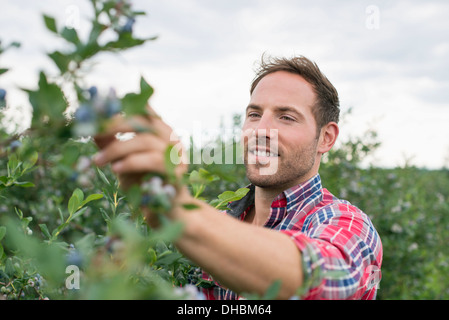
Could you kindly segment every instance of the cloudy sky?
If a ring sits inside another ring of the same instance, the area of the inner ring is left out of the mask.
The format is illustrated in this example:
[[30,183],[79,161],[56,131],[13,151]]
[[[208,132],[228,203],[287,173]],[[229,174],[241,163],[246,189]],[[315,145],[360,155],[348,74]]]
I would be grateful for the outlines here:
[[[341,141],[360,136],[368,129],[376,130],[383,145],[370,161],[375,165],[390,166],[402,166],[407,161],[415,165],[438,168],[449,162],[449,2],[445,0],[394,0],[347,0],[341,1],[321,0],[313,1],[291,0],[230,0],[226,1],[210,0],[135,0],[135,9],[146,11],[148,15],[138,19],[135,31],[141,37],[157,35],[159,39],[121,55],[102,55],[87,79],[88,84],[104,88],[115,87],[119,92],[137,91],[140,74],[144,76],[156,90],[151,104],[180,134],[206,132],[210,135],[216,134],[221,122],[229,126],[234,113],[242,114],[249,100],[249,86],[254,74],[254,68],[263,53],[278,56],[304,55],[315,61],[339,90],[343,113],[352,108],[352,112],[341,125]],[[4,42],[17,41],[22,43],[21,49],[8,51],[0,61],[1,67],[11,67],[12,71],[0,78],[0,87],[8,89],[10,106],[16,108],[15,114],[26,123],[29,106],[26,97],[16,88],[21,87],[32,88],[36,85],[38,70],[43,69],[51,73],[54,68],[44,54],[62,46],[44,27],[41,16],[43,12],[56,17],[60,24],[74,24],[82,36],[90,28],[86,20],[90,15],[88,1],[62,0],[33,1],[29,0],[3,1],[0,16],[0,37]]]

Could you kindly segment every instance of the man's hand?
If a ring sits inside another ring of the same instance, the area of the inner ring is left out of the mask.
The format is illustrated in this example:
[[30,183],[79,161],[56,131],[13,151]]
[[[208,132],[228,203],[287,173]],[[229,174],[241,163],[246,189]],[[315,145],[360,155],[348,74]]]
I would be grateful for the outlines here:
[[[101,151],[94,158],[95,164],[101,167],[111,163],[112,169],[119,177],[122,187],[126,190],[134,184],[140,184],[144,176],[149,173],[153,173],[165,176],[167,173],[165,165],[165,152],[170,145],[179,148],[180,144],[178,137],[174,134],[173,130],[148,106],[151,115],[147,117],[137,116],[127,119],[122,116],[115,116],[108,125],[105,132],[93,138]],[[184,160],[177,167],[175,173],[179,179],[187,170],[187,165]],[[124,133],[135,133],[134,137],[123,140],[117,139],[116,135]],[[184,151],[178,150],[179,154]]]
[[[178,138],[174,133],[171,127],[166,124],[154,111],[151,107],[148,107],[150,116],[135,116],[130,118],[126,118],[120,115],[113,118],[108,125],[104,133],[97,135],[94,139],[101,151],[94,158],[95,164],[100,167],[110,164],[112,165],[112,170],[118,177],[122,188],[126,190],[135,185],[141,185],[146,175],[151,174],[156,174],[166,178],[167,172],[165,156],[167,150],[171,145],[175,148],[173,152],[177,152],[181,163],[176,166],[175,175],[179,181],[187,171],[188,166],[183,158],[183,150]],[[117,134],[132,133],[136,135],[128,139],[118,139]]]

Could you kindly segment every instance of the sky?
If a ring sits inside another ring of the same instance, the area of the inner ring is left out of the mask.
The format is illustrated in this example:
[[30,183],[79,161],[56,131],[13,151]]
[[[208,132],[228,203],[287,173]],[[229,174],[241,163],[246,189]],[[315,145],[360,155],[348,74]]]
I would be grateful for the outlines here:
[[[135,26],[135,35],[142,37],[158,36],[157,40],[119,55],[104,54],[100,56],[86,80],[86,85],[95,85],[104,91],[113,86],[119,94],[137,90],[141,74],[156,89],[150,105],[181,135],[204,133],[208,138],[220,133],[219,126],[231,127],[233,114],[243,114],[249,100],[249,87],[262,54],[290,57],[301,54],[315,61],[339,91],[342,113],[346,115],[340,126],[340,141],[362,136],[369,129],[377,131],[381,147],[366,161],[377,166],[394,167],[409,164],[433,169],[449,165],[449,51],[449,2],[445,0],[375,0],[313,1],[291,0],[230,0],[226,1],[208,0],[134,0],[134,9],[147,12],[146,17],[139,17]],[[56,71],[45,53],[64,48],[63,44],[44,28],[42,12],[57,18],[59,24],[73,25],[83,37],[89,28],[90,7],[87,0],[2,1],[0,16],[0,39],[5,43],[18,40],[23,47],[8,51],[0,60],[0,66],[12,69],[0,78],[0,87],[7,89],[10,114],[26,126],[29,121],[30,107],[26,95],[18,88],[35,88],[39,70]]]

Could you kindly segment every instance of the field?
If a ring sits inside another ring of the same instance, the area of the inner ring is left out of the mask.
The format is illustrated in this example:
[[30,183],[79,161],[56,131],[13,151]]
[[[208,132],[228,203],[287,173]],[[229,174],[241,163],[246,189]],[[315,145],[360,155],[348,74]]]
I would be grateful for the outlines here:
[[[320,170],[324,186],[336,196],[349,201],[363,210],[372,220],[382,239],[384,253],[382,269],[382,279],[378,293],[378,299],[449,299],[449,281],[446,276],[449,269],[449,252],[444,248],[449,239],[449,169],[427,170],[411,166],[392,168],[380,168],[373,165],[367,168],[359,164],[379,146],[375,132],[368,132],[365,136],[342,143],[341,147],[332,151]],[[236,182],[218,182],[216,188],[208,194],[212,197],[227,188],[234,189],[248,182],[243,179],[245,169],[229,165],[219,166],[213,165],[205,168],[223,177],[234,176]]]

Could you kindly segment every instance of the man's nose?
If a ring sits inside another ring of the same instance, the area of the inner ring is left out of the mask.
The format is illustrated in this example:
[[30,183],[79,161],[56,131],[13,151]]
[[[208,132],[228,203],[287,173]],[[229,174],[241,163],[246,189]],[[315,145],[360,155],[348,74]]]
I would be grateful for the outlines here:
[[258,122],[254,133],[258,138],[262,138],[265,137],[270,138],[270,137],[272,133],[275,128],[274,127],[273,121],[271,116],[267,114],[264,114],[261,118],[259,122]]

